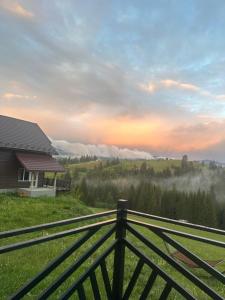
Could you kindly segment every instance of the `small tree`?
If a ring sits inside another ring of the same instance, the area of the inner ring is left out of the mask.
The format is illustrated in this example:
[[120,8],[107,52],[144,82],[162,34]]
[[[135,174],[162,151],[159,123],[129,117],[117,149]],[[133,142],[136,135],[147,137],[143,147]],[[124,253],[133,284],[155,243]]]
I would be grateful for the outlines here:
[[147,164],[145,160],[141,165],[140,168],[140,172],[142,173],[146,173],[147,169]]
[[71,175],[69,170],[68,169],[64,175],[64,179],[67,180],[71,180]]
[[186,171],[188,168],[188,156],[187,155],[183,155],[181,163],[181,168]]
[[87,183],[85,178],[84,176],[82,180],[79,188],[80,192],[80,196],[82,201],[87,202],[88,190]]

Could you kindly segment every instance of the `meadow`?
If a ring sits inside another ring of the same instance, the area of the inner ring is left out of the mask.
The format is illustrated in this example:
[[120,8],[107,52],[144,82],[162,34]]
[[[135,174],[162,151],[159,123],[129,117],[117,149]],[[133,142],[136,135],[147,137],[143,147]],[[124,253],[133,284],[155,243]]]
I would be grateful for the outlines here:
[[[102,210],[88,207],[77,199],[70,195],[59,196],[55,199],[51,198],[40,198],[36,199],[20,198],[14,195],[0,195],[0,231],[14,229],[73,217],[97,212]],[[21,286],[40,271],[54,258],[59,255],[77,239],[82,235],[81,234],[68,237],[42,244],[4,254],[0,256],[0,299],[6,299]],[[173,278],[181,283],[186,289],[190,290],[197,299],[209,299],[204,294],[182,275],[179,273],[156,254],[146,248],[146,246],[135,238],[130,234],[128,234],[128,239],[153,260],[157,265],[170,274]],[[36,299],[42,290],[48,286],[56,278],[75,260],[81,255],[98,239],[109,229],[103,228],[96,233],[86,244],[67,259],[63,264],[58,267],[42,282],[35,287],[24,299]],[[224,249],[181,238],[175,238],[181,242],[189,249],[204,259],[217,259],[224,258]],[[64,283],[54,292],[50,299],[58,299],[65,289],[69,287],[86,269],[102,252],[115,237],[111,237],[109,241],[102,246]],[[23,236],[15,238],[9,238],[6,240],[1,240],[1,245],[23,240],[28,238],[47,235],[56,232],[84,225],[84,221],[83,223],[66,226],[47,230],[37,233],[27,234]],[[142,270],[130,299],[138,299],[151,271],[146,265]],[[211,233],[203,233],[198,230],[188,229],[163,222],[151,221],[151,223],[196,234],[214,239],[225,241],[225,238]],[[201,270],[196,270],[193,272],[205,282],[225,297],[225,290],[224,286]],[[137,263],[137,258],[128,250],[126,250],[125,279],[125,287]],[[163,251],[166,251],[163,242],[147,229],[139,228],[142,233]],[[165,284],[159,276],[148,298],[157,300]],[[102,294],[102,299],[106,299],[106,295],[104,291],[102,277],[98,268],[96,274]],[[112,269],[113,255],[111,254],[107,259],[107,263],[110,279],[112,279]],[[91,288],[89,279],[85,284],[88,299],[93,299]],[[181,295],[172,290],[169,299],[184,299]],[[219,267],[225,270],[225,263]],[[76,294],[73,299],[77,299]]]
[[[153,168],[156,172],[162,171],[168,168],[181,166],[180,165],[181,161],[179,160],[171,160],[173,159],[167,160],[162,159],[158,160],[120,160],[119,163],[119,167],[124,170],[127,171],[131,170],[135,167],[140,168],[143,163],[143,161],[145,162],[147,167],[149,168]],[[83,162],[82,162],[74,164],[70,164],[66,165],[66,168],[71,171],[76,170],[83,170],[84,172],[90,170],[100,167],[99,166],[101,163],[103,167],[112,171],[118,169],[118,164],[110,166],[107,165],[107,160],[95,160],[97,161]]]

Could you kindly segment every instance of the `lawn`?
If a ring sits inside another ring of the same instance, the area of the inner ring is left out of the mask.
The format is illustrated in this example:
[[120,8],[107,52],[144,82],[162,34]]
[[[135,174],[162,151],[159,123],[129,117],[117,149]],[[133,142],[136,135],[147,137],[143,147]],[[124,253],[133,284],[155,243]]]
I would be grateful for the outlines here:
[[[95,209],[87,207],[76,199],[69,195],[55,198],[39,198],[37,199],[21,198],[11,195],[8,196],[0,195],[0,231],[22,227],[64,219],[70,218],[75,216],[88,214],[98,211]],[[46,243],[15,251],[0,256],[0,264],[1,268],[0,273],[0,299],[5,299],[36,274],[43,269],[46,264],[64,251],[70,245],[83,234],[79,234]],[[199,289],[195,287],[185,278],[177,272],[162,259],[130,234],[128,234],[128,239],[153,260],[160,267],[180,282],[186,289],[191,290],[194,296],[198,299],[209,299]],[[56,269],[42,282],[27,295],[24,299],[36,299],[40,292],[46,287],[65,270],[68,266],[88,249],[99,238],[109,229],[103,228],[82,247],[73,254],[61,265]],[[207,258],[216,259],[224,257],[224,250],[198,242],[187,240],[183,238],[176,238],[187,247],[203,258]],[[72,284],[78,276],[82,274],[86,269],[99,255],[109,244],[115,238],[111,237],[109,242],[105,243],[96,253],[89,258],[87,262],[58,288],[49,299],[58,299],[62,292]],[[138,280],[130,299],[138,299],[151,271],[148,266],[144,266]],[[84,224],[76,224],[53,229],[45,230],[39,233],[28,234],[21,237],[13,238],[4,241],[4,244],[21,240],[21,238],[28,238],[50,234],[50,233],[84,225]],[[201,270],[193,271],[205,282],[219,292],[225,297],[225,290],[224,286],[206,274]],[[127,283],[137,263],[137,258],[128,250],[126,250],[125,281]],[[144,235],[161,249],[165,250],[163,242],[147,229],[139,228],[136,226]],[[157,299],[165,285],[161,278],[157,278],[156,283],[148,299]],[[102,299],[106,299],[103,287],[103,283],[99,268],[96,271],[96,275],[99,280],[99,286],[102,293]],[[151,223],[174,229],[181,229],[181,227],[156,221],[151,221]],[[88,299],[93,299],[91,288],[89,279],[85,284]],[[110,278],[112,278],[112,269],[113,255],[111,254],[107,260]],[[169,299],[183,299],[183,297],[172,290]],[[207,233],[201,233],[202,236],[218,239],[218,235]],[[199,230],[187,229],[184,231],[195,234],[199,234]],[[224,237],[219,239],[225,241]]]

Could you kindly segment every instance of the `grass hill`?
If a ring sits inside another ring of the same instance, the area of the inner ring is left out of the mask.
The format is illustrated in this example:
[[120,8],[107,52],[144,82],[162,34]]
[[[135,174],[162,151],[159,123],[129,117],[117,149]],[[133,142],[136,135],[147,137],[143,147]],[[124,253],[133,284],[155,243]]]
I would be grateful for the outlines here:
[[88,171],[97,167],[98,167],[101,163],[104,168],[107,168],[114,169],[118,167],[118,164],[122,169],[127,170],[131,170],[135,167],[140,168],[144,161],[146,162],[147,167],[152,167],[156,172],[158,171],[162,171],[168,168],[181,166],[180,165],[181,161],[179,160],[165,160],[161,159],[161,160],[120,160],[119,163],[113,166],[108,166],[107,164],[107,160],[100,160],[87,162],[83,162],[75,164],[70,164],[66,166],[69,170],[73,170],[75,169],[80,170],[80,169]]
[[38,224],[52,222],[63,219],[70,218],[82,215],[94,213],[94,209],[87,206],[71,195],[65,195],[57,196],[57,198],[46,197],[34,198],[25,198],[19,197],[13,194],[0,194],[0,231],[8,230],[16,228],[30,226]]

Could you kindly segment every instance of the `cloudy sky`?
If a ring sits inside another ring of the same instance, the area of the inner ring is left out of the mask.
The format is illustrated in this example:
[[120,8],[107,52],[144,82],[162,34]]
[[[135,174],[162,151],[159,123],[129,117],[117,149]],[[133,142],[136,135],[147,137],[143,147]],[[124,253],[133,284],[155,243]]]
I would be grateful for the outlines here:
[[211,158],[225,161],[225,0],[219,0],[118,0],[62,1],[0,0],[0,114],[38,122],[50,137],[57,140],[61,139],[73,142],[114,145],[151,151],[155,154],[179,154],[187,153],[194,158]]

